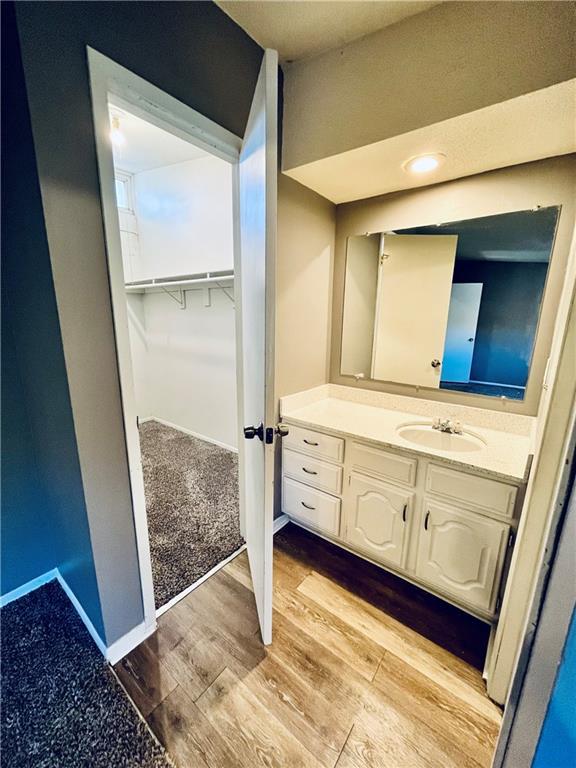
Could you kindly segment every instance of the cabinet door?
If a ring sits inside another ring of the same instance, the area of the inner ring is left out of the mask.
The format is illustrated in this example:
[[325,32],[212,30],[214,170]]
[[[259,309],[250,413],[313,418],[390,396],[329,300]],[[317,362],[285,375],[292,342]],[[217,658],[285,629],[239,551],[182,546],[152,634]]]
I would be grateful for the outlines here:
[[399,567],[404,566],[412,507],[413,493],[400,490],[382,482],[352,473],[347,501],[347,510],[346,539],[353,546],[361,550],[377,561]]
[[423,581],[486,613],[493,613],[506,548],[509,526],[482,516],[438,504],[426,498],[419,537],[416,576]]

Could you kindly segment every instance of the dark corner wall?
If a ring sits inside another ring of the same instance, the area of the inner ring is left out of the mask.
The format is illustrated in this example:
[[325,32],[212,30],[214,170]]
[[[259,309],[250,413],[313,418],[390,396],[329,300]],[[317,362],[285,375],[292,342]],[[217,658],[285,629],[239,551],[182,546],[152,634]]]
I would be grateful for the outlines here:
[[13,5],[2,3],[2,178],[3,200],[2,223],[2,485],[1,590],[4,594],[56,567],[60,569],[99,633],[104,635],[81,479],[45,227]]
[[[4,109],[11,147],[5,151],[9,214],[5,214],[6,292],[11,297],[6,306],[21,383],[12,385],[12,399],[20,393],[19,407],[12,403],[9,440],[28,434],[10,471],[23,494],[10,490],[12,501],[5,506],[3,550],[9,585],[35,576],[56,561],[94,624],[109,645],[143,621],[143,611],[110,298],[86,50],[89,45],[241,137],[244,130],[262,57],[262,49],[212,2],[32,2],[2,3],[7,41],[6,94],[14,105]],[[48,521],[53,555],[39,559],[37,533],[39,520]],[[25,574],[16,569],[25,552],[30,562]],[[14,521],[28,517],[30,523],[16,525]],[[19,424],[27,413],[28,426]],[[23,535],[9,534],[12,527]]]
[[525,387],[527,381],[548,267],[548,263],[504,262],[472,260],[456,260],[454,282],[461,283],[468,282],[483,283],[483,289],[470,378],[474,381],[488,382]]

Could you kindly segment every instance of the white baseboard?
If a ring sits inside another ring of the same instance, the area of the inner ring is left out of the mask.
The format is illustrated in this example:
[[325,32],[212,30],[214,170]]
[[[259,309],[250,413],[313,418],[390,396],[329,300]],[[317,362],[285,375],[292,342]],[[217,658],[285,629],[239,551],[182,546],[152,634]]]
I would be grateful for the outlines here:
[[141,643],[156,630],[156,624],[148,626],[143,622],[115,641],[111,645],[107,646],[100,636],[72,590],[58,570],[57,575],[57,579],[79,615],[95,643],[108,662],[113,665]]
[[60,572],[57,569],[57,580],[73,605],[95,643],[101,652],[106,657],[107,655],[107,648],[105,643],[100,636],[74,593]]
[[105,655],[108,662],[112,665],[114,665],[156,631],[156,622],[152,625],[146,626],[145,622],[142,622],[109,646],[108,647]]
[[17,588],[5,594],[0,597],[0,608],[22,597],[49,582],[57,579],[58,575],[57,569],[53,569],[38,577],[29,581]]
[[464,383],[477,384],[481,385],[499,387],[503,387],[515,389],[523,390],[527,387],[518,385],[507,384],[496,382],[485,381],[475,380],[470,379],[469,382],[462,382]]
[[230,555],[215,566],[209,571],[180,593],[174,597],[167,603],[156,610],[156,617],[159,617],[188,595],[237,556],[246,549],[246,544],[244,544]]
[[181,432],[217,446],[235,453],[238,453],[238,448],[191,430],[155,416],[150,416],[152,417],[139,418],[139,423],[143,423],[151,421],[155,421],[168,427],[172,428]]
[[285,526],[289,521],[290,523],[290,518],[284,513],[274,519],[273,524],[273,533],[275,534]]
[[102,654],[111,665],[116,663],[154,632],[156,628],[156,624],[147,627],[144,622],[131,630],[108,647],[100,636],[74,593],[58,569],[53,569],[0,597],[0,608],[18,599],[52,581],[57,580],[78,614],[95,643]]

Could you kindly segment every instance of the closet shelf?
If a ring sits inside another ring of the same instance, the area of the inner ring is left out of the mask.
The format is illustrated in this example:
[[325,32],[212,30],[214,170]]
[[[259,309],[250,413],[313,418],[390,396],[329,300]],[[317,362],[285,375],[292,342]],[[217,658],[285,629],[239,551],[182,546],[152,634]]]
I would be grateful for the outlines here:
[[141,293],[171,290],[177,290],[192,289],[213,286],[217,287],[225,285],[233,285],[234,275],[233,269],[224,271],[208,272],[191,275],[177,276],[140,281],[136,281],[125,283],[125,289],[127,293]]

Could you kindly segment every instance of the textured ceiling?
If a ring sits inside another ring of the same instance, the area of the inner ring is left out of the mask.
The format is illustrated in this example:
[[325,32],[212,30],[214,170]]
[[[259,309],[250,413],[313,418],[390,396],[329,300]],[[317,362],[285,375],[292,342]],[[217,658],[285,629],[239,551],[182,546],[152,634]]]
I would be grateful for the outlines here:
[[377,0],[350,0],[335,2],[331,0],[293,0],[289,1],[269,0],[215,0],[218,6],[243,28],[261,47],[277,49],[281,62],[288,62],[310,57],[345,44],[428,9],[440,2]]
[[[576,152],[576,79],[574,79],[413,131],[310,163],[285,170],[286,174],[335,203],[342,203],[410,188],[424,186],[540,159]],[[426,153],[443,153],[447,158],[436,171],[419,174],[406,172],[402,166],[409,158]]]

